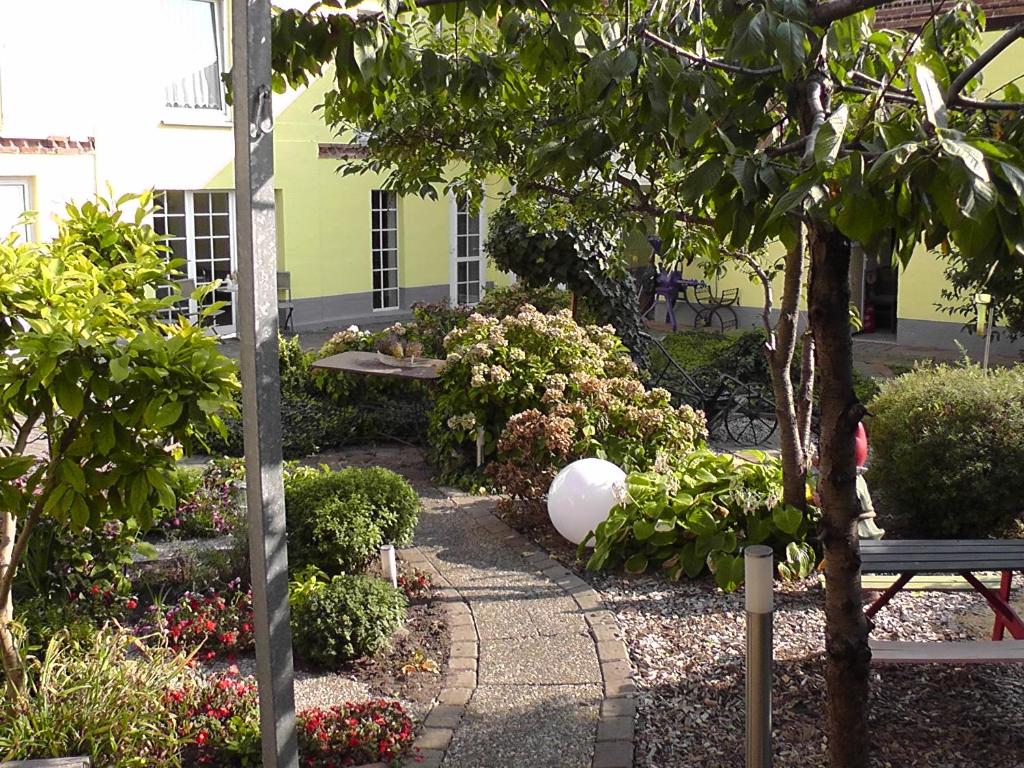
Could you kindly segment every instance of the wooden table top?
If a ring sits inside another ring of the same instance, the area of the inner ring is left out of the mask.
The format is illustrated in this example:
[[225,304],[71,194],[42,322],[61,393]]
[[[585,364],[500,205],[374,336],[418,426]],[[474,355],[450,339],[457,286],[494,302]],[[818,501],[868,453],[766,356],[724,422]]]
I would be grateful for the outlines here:
[[313,368],[366,375],[395,377],[427,381],[438,379],[445,361],[431,358],[416,358],[416,366],[408,367],[391,366],[381,361],[376,352],[346,351],[317,361],[312,364]]
[[958,539],[954,540],[865,540],[860,542],[863,573],[953,573],[992,570],[1024,570],[1024,540],[1015,539],[1003,540],[980,540]]

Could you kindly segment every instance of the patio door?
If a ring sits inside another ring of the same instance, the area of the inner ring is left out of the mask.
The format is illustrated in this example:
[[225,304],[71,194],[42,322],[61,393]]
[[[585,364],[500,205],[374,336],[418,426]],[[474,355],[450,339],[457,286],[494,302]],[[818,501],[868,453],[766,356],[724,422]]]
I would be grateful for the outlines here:
[[462,198],[452,197],[450,211],[450,300],[453,305],[475,305],[481,300],[486,279],[485,269],[486,264],[483,252],[484,213],[482,204],[478,211],[472,213],[468,200]]
[[[207,296],[203,303],[227,302],[211,323],[219,336],[232,336],[236,334],[237,298],[235,274],[237,267],[235,232],[235,204],[233,191],[180,191],[166,190],[155,193],[155,202],[160,208],[154,215],[154,230],[166,236],[165,244],[172,250],[173,257],[187,262],[182,270],[193,285],[198,288],[217,280],[221,281],[221,287]],[[196,301],[191,300],[181,310],[194,317],[200,309]]]

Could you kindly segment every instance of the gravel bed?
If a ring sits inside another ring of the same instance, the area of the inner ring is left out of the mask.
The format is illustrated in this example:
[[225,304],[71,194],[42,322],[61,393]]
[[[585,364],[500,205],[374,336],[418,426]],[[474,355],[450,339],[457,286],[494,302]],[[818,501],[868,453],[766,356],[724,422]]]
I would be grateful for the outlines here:
[[[664,768],[742,766],[744,745],[744,673],[745,629],[742,594],[724,595],[707,581],[670,583],[653,577],[633,578],[588,574],[619,621],[636,669],[639,699],[635,766]],[[1007,768],[1024,766],[1024,669],[1019,665],[980,665],[961,668],[936,664],[899,667],[877,667],[872,670],[872,720],[874,766],[946,768]],[[777,593],[775,623],[776,674],[773,702],[776,766],[827,767],[824,731],[823,591],[813,579]],[[877,615],[873,637],[888,639],[945,640],[984,639],[991,626],[986,607],[974,592],[903,592]]]

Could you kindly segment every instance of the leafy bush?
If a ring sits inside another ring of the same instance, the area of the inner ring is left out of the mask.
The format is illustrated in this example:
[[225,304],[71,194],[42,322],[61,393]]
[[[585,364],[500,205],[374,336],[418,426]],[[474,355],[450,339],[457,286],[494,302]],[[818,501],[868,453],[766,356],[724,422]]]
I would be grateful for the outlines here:
[[510,315],[516,315],[527,305],[531,305],[541,313],[549,314],[570,308],[572,295],[569,291],[553,286],[530,287],[520,281],[512,285],[496,288],[487,292],[477,306],[476,311],[481,314],[501,319]]
[[181,685],[166,692],[165,701],[175,716],[180,755],[185,765],[230,766],[234,768],[255,768],[261,764],[259,718],[257,687],[254,680],[239,678],[233,666],[226,674],[207,677],[201,674],[189,675]]
[[327,668],[334,668],[343,663],[376,653],[405,620],[407,604],[404,594],[382,580],[360,575],[353,576],[341,575],[307,592],[303,600],[293,601],[292,620],[293,643],[297,654],[307,662]]
[[540,406],[546,390],[555,382],[563,386],[564,393],[571,398],[579,390],[578,376],[635,378],[637,371],[625,349],[610,327],[580,326],[563,310],[553,315],[544,315],[527,304],[519,313],[500,320],[473,314],[464,328],[453,331],[444,342],[449,354],[438,385],[438,394],[430,425],[430,458],[444,476],[459,477],[477,465],[477,429],[483,429],[481,452],[485,462],[495,456],[498,439],[512,415]]
[[181,680],[187,661],[162,649],[141,650],[135,639],[108,628],[81,642],[71,641],[65,633],[57,633],[48,644],[43,661],[29,675],[25,697],[5,696],[0,704],[0,761],[75,755],[89,755],[95,768],[160,768],[177,765],[178,736],[169,724],[174,721],[164,694]]
[[413,723],[399,702],[378,700],[360,704],[346,703],[326,709],[313,708],[302,711],[298,716],[299,751],[303,768],[333,768],[344,765],[361,765],[376,762],[392,763],[410,753],[414,736]]
[[872,456],[868,479],[873,489],[883,498],[908,534],[930,537],[983,537],[1005,533],[1019,519],[1024,508],[1021,498],[1024,472],[1024,367],[991,370],[987,375],[977,366],[953,367],[943,365],[932,368],[920,368],[882,384],[880,393],[873,403],[870,436]]
[[675,471],[664,473],[635,473],[628,475],[626,497],[594,531],[595,546],[586,566],[593,571],[621,563],[628,572],[641,573],[653,564],[664,569],[672,579],[697,577],[710,567],[719,586],[729,591],[742,584],[744,571],[742,549],[751,544],[769,544],[777,553],[780,575],[795,578],[808,576],[815,562],[814,551],[806,542],[816,519],[782,502],[782,463],[761,453],[746,461],[700,448],[686,456]]
[[[411,543],[419,515],[420,501],[417,494],[405,479],[393,471],[378,467],[350,467],[335,471],[323,466],[319,468],[297,467],[285,477],[285,490],[290,544],[298,542],[301,547],[305,535],[301,528],[313,526],[318,517],[331,517],[333,513],[322,511],[325,506],[335,501],[358,497],[361,501],[357,506],[365,506],[383,541],[401,546]],[[309,562],[330,572],[324,565],[309,559]],[[344,512],[346,507],[333,507],[335,511]]]
[[549,378],[542,402],[543,410],[531,409],[512,416],[498,443],[499,460],[488,466],[488,473],[505,492],[525,498],[542,498],[559,469],[575,459],[590,456],[606,459],[628,470],[648,470],[656,465],[667,466],[678,457],[682,457],[707,437],[704,416],[688,406],[672,407],[669,392],[661,389],[647,390],[638,380],[622,378],[609,379],[580,375],[575,378],[576,390],[569,395],[567,377],[557,375]]

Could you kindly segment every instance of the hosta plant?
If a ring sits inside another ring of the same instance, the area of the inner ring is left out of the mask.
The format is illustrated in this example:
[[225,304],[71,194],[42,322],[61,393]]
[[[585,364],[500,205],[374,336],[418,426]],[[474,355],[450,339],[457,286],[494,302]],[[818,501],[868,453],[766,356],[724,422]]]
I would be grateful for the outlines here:
[[593,571],[620,564],[629,572],[640,573],[651,567],[661,567],[671,579],[696,578],[709,569],[720,587],[730,592],[742,584],[744,575],[743,550],[748,545],[765,544],[774,548],[780,576],[792,579],[807,577],[815,565],[815,554],[807,539],[816,522],[816,512],[804,513],[782,501],[782,469],[779,461],[764,454],[753,454],[746,460],[700,448],[686,456],[672,472],[631,473],[628,477],[624,497],[592,535],[595,546],[586,566]]

